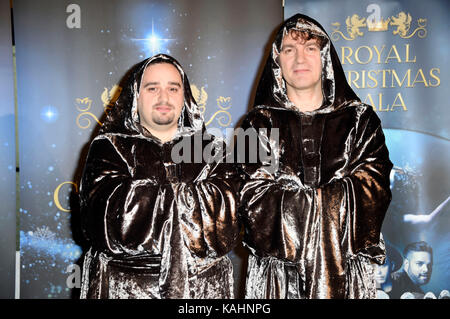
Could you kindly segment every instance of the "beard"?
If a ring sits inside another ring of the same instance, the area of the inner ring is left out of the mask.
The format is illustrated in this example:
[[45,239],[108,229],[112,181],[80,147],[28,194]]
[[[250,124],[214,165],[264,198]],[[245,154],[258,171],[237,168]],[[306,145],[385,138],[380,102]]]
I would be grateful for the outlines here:
[[424,275],[426,276],[421,276],[417,277],[417,281],[419,285],[423,285],[428,283],[430,278],[430,276],[428,275]]
[[169,112],[165,113],[161,113],[155,110],[152,115],[152,118],[153,122],[159,125],[165,125],[172,124],[175,118],[175,111],[174,113],[175,108],[172,104],[168,103],[158,103],[153,106],[154,110],[157,107],[163,105],[168,106],[172,109]]
[[408,273],[408,275],[413,282],[417,285],[424,285],[428,283],[430,279],[430,274],[422,275],[420,274]]
[[174,120],[175,116],[173,113],[171,113],[164,115],[158,114],[154,114],[152,117],[153,122],[159,125],[165,125],[172,124]]

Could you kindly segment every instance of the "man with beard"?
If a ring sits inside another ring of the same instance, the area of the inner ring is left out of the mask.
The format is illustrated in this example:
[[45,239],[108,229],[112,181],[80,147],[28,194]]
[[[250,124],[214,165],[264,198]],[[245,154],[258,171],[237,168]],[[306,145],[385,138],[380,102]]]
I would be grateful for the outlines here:
[[384,216],[390,202],[389,173],[392,168],[380,121],[371,106],[363,104],[348,85],[336,51],[322,26],[307,16],[297,14],[282,24],[278,32],[257,89],[254,109],[249,112],[242,124],[243,130],[253,129],[258,132],[264,129],[268,132],[278,129],[277,139],[271,134],[259,134],[259,145],[279,162],[271,170],[263,160],[253,164],[247,160],[240,166],[246,179],[241,190],[241,216],[245,226],[245,245],[250,249],[246,287],[246,298],[377,298],[372,263],[382,264],[385,257],[385,248],[380,232]]
[[409,243],[405,248],[403,253],[404,257],[403,269],[397,272],[392,274],[392,290],[390,294],[392,299],[399,299],[406,292],[424,295],[424,293],[420,286],[427,284],[430,279],[432,271],[433,259],[432,248],[424,241]]
[[[83,225],[83,231],[91,246],[85,257],[81,293],[81,298],[233,298],[232,263],[226,255],[235,245],[239,232],[236,214],[236,199],[233,181],[236,176],[233,166],[220,161],[225,149],[223,141],[206,133],[202,115],[192,95],[187,77],[179,63],[170,56],[160,54],[143,61],[134,68],[126,81],[121,95],[109,113],[98,135],[91,143],[80,187],[80,195]],[[186,160],[180,161],[174,149],[181,145],[185,154],[190,154]],[[209,147],[211,158],[203,158],[205,146]]]

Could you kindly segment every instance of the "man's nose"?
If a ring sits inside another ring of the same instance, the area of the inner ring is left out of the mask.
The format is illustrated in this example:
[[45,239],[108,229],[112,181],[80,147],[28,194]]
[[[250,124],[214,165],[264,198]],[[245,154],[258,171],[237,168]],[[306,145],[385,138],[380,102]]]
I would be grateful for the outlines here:
[[298,63],[302,63],[304,60],[304,53],[303,49],[300,49],[296,50],[296,62]]
[[167,90],[163,89],[161,89],[159,93],[159,100],[164,102],[168,100],[168,94]]

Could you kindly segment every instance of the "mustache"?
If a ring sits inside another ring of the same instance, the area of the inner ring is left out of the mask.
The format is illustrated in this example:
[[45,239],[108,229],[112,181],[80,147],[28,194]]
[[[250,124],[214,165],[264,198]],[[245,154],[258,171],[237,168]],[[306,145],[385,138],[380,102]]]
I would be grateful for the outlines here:
[[168,102],[159,102],[155,104],[154,103],[153,108],[155,108],[161,106],[168,106],[173,109],[176,107],[172,104]]

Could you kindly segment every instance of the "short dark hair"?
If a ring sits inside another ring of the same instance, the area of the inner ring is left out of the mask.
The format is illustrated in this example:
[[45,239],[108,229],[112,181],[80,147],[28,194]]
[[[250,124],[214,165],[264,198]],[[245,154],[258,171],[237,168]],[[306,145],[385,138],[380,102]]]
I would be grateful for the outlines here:
[[407,255],[411,252],[426,252],[430,253],[431,257],[433,255],[432,251],[432,247],[428,245],[425,241],[418,241],[420,242],[415,242],[408,244],[405,248],[403,252],[403,256],[407,259]]

